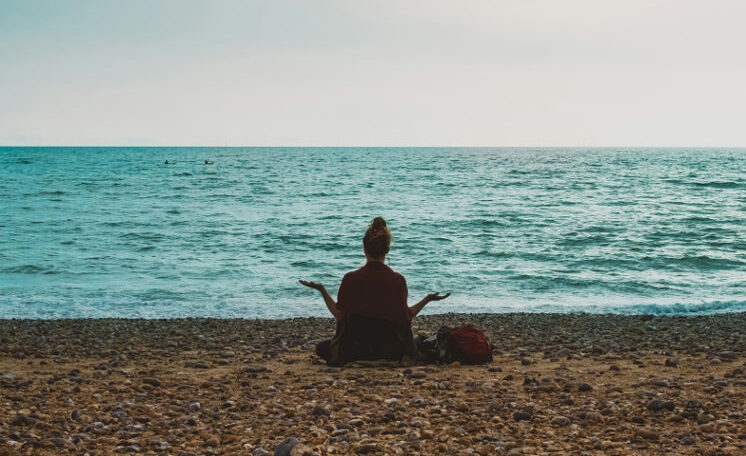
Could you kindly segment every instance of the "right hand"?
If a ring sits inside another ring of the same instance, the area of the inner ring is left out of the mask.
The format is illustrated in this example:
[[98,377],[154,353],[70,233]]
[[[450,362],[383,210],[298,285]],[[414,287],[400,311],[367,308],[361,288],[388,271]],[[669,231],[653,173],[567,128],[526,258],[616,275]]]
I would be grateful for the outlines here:
[[300,283],[305,286],[319,291],[323,291],[325,289],[323,285],[318,283],[303,280],[299,280]]

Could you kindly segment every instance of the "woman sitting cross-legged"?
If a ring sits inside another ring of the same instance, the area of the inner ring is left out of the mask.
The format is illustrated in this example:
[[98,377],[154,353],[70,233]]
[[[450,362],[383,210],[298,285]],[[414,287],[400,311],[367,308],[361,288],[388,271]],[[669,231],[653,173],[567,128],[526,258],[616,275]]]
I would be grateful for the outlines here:
[[300,280],[301,284],[320,291],[328,308],[336,320],[336,331],[333,338],[319,343],[316,350],[317,354],[331,365],[342,365],[352,361],[389,360],[400,361],[417,359],[417,350],[412,336],[411,321],[429,302],[445,299],[451,294],[441,295],[433,292],[411,307],[406,306],[408,292],[405,278],[383,263],[389,251],[391,240],[391,234],[383,218],[375,217],[366,232],[362,242],[367,263],[358,270],[347,273],[341,282],[336,303],[322,284]]

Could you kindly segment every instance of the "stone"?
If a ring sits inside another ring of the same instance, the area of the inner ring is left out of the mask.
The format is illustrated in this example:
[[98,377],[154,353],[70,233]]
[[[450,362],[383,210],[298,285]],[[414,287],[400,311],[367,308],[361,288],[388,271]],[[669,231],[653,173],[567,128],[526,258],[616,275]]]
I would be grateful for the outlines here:
[[593,389],[591,385],[587,383],[581,383],[578,387],[578,391],[583,392],[593,391],[591,390]]
[[667,358],[665,362],[665,366],[670,367],[677,367],[679,364],[679,358],[677,357],[670,357],[672,358]]
[[142,449],[139,445],[135,444],[130,444],[128,445],[121,445],[114,447],[114,451],[118,453],[141,453]]
[[319,405],[316,405],[312,410],[312,415],[317,416],[329,416],[331,412],[327,409]]
[[530,421],[532,417],[529,413],[521,411],[518,411],[513,414],[513,417],[514,421],[518,422],[523,421]]
[[275,448],[274,456],[290,456],[292,450],[295,446],[299,444],[299,440],[294,437],[289,437],[284,440],[279,444]]
[[169,443],[166,441],[152,440],[149,444],[151,448],[157,450],[161,451],[166,449],[169,447]]
[[143,385],[144,384],[150,385],[157,388],[161,385],[160,381],[154,378],[150,377],[147,377],[142,380]]
[[52,445],[58,448],[69,449],[75,449],[75,444],[69,439],[62,438],[56,437],[52,437],[54,438],[49,438],[44,440],[45,443]]
[[200,402],[196,401],[198,402],[194,402],[189,405],[189,410],[192,412],[196,412],[200,410],[201,406]]
[[656,431],[648,429],[638,429],[637,432],[639,436],[646,440],[653,441],[658,441],[660,437],[660,434]]
[[675,404],[671,401],[666,401],[658,399],[651,399],[646,405],[647,409],[654,412],[663,410],[672,411],[675,409]]
[[555,416],[555,417],[551,419],[551,424],[555,426],[563,427],[568,426],[571,424],[571,420],[568,418],[564,416]]

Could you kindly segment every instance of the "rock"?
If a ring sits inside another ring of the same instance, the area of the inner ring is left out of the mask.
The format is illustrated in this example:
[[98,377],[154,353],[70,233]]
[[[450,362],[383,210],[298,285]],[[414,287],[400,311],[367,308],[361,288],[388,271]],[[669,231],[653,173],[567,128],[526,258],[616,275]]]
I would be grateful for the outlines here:
[[377,443],[371,442],[364,442],[355,446],[355,450],[356,454],[364,454],[376,452],[380,449]]
[[488,372],[502,372],[502,368],[498,366],[488,367]]
[[571,420],[568,418],[564,416],[555,416],[555,417],[551,419],[551,424],[555,426],[563,427],[568,426],[571,424]]
[[142,383],[150,385],[157,388],[161,385],[160,381],[154,378],[150,377],[147,377],[142,380]]
[[116,446],[114,449],[115,452],[120,453],[141,453],[142,449],[139,445],[135,444],[132,444],[128,445],[124,445]]
[[518,411],[513,414],[513,417],[514,421],[518,422],[523,421],[530,421],[532,417],[531,414],[530,414],[526,412]]
[[677,357],[670,357],[672,358],[667,358],[665,362],[665,366],[670,367],[677,367],[679,364],[679,358]]
[[729,351],[722,351],[718,353],[718,357],[725,360],[732,361],[736,359],[737,357],[736,353],[728,350]]
[[319,405],[316,405],[312,410],[312,415],[317,416],[329,416],[331,412],[327,409]]
[[271,456],[272,454],[264,448],[262,447],[255,447],[252,452],[252,456]]
[[696,443],[696,439],[689,433],[685,433],[687,434],[682,435],[680,439],[681,443],[684,445],[692,445]]
[[44,439],[44,443],[58,448],[69,449],[75,449],[75,444],[69,439],[62,438],[56,437]]
[[27,414],[22,413],[18,413],[11,419],[10,424],[13,426],[28,426],[33,425],[37,421],[35,418],[31,417]]
[[290,456],[293,448],[299,444],[299,440],[294,437],[289,437],[276,446],[275,449],[274,456]]
[[651,441],[658,441],[660,437],[660,434],[656,431],[648,429],[638,429],[637,432],[643,439]]
[[672,411],[675,409],[675,404],[671,401],[666,401],[658,399],[652,399],[647,403],[646,408],[649,410],[654,412],[663,410]]
[[194,402],[189,405],[189,410],[192,412],[196,412],[200,410],[201,409],[201,405],[200,402]]
[[159,451],[167,449],[169,445],[167,441],[165,441],[154,440],[149,443],[150,447],[154,449]]
[[414,371],[410,376],[411,378],[416,379],[422,379],[427,377],[427,375],[425,372],[421,371]]
[[587,383],[581,383],[578,387],[578,391],[583,392],[593,391],[591,390],[593,389],[591,385]]

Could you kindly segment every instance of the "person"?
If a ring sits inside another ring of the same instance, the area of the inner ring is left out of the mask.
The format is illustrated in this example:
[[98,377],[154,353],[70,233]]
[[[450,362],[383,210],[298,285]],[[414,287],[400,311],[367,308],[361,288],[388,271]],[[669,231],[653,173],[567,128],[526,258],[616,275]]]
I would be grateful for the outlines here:
[[205,166],[206,165],[210,165],[214,164],[214,161],[211,161],[207,159],[204,161]]
[[385,257],[389,253],[392,235],[383,217],[376,217],[370,224],[363,238],[363,246],[366,262],[364,266],[345,275],[340,285],[336,302],[322,284],[301,280],[301,284],[320,292],[328,309],[336,319],[336,330],[334,338],[320,342],[316,348],[317,354],[331,365],[340,365],[351,361],[384,359],[395,360],[418,357],[411,330],[411,321],[428,303],[445,299],[451,294],[431,293],[411,307],[407,305],[408,291],[405,278],[385,264]]

